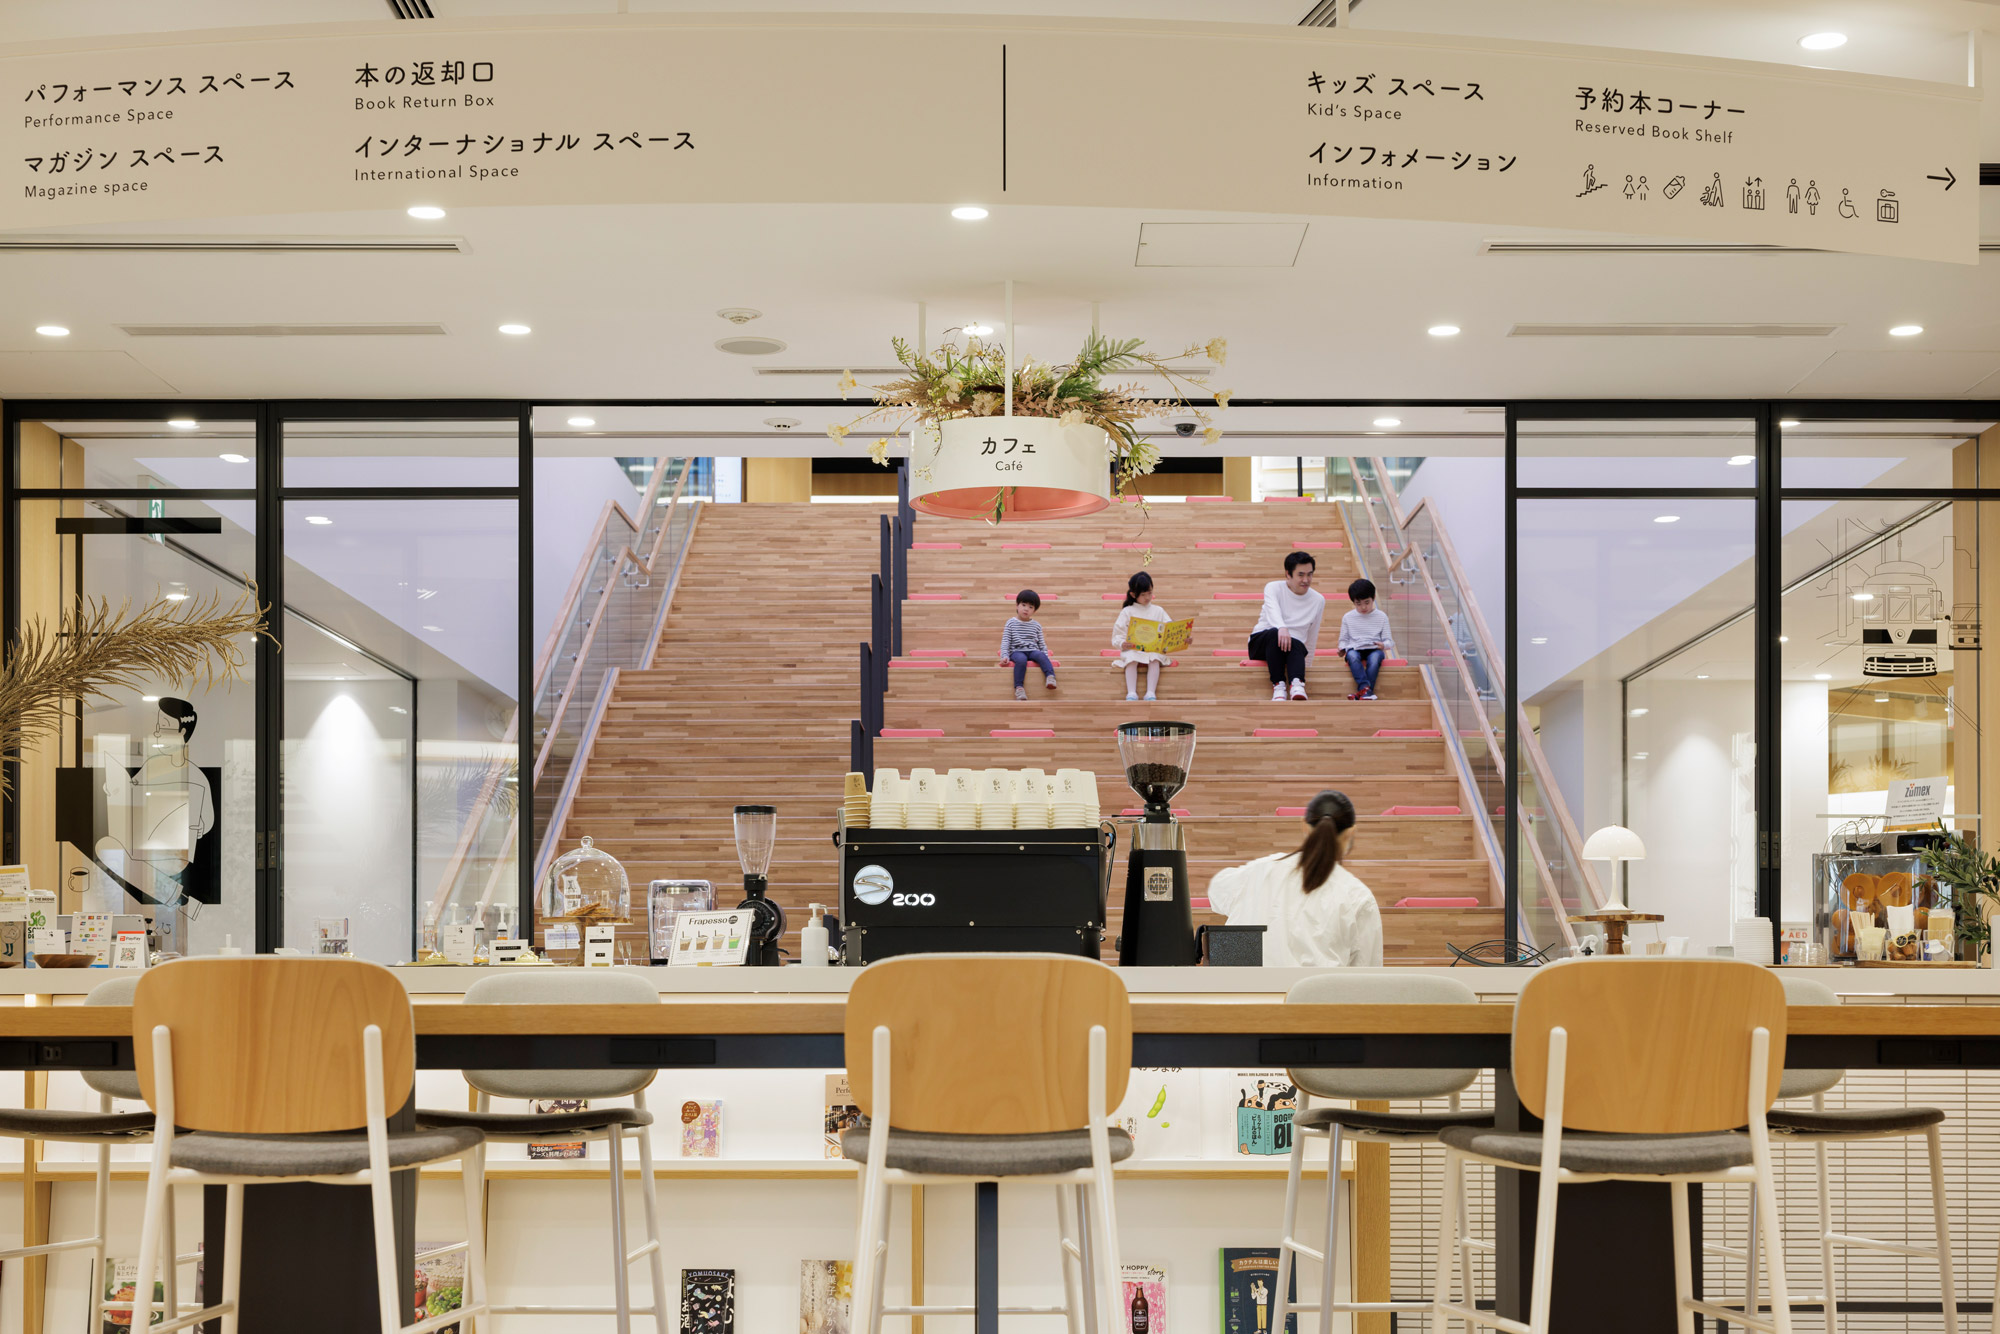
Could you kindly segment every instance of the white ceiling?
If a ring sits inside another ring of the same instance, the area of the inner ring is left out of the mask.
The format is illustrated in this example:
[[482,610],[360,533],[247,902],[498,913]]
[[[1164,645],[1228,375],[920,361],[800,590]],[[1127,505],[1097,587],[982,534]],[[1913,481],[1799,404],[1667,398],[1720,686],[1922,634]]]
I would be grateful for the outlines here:
[[[1244,397],[1441,398],[1932,394],[2000,397],[2000,253],[1974,267],[1834,255],[1484,255],[1485,240],[1557,233],[1452,224],[1310,218],[1293,268],[1149,268],[1133,262],[1144,223],[1252,220],[1240,215],[1116,209],[999,208],[983,223],[959,223],[932,206],[726,206],[458,208],[443,222],[418,223],[397,212],[223,218],[100,230],[114,234],[463,236],[463,254],[0,254],[0,396],[458,397],[824,396],[831,379],[757,375],[756,366],[884,366],[890,336],[915,334],[917,302],[928,302],[930,333],[976,318],[998,323],[1002,279],[1017,280],[1018,347],[1037,358],[1064,358],[1088,328],[1093,301],[1106,331],[1142,335],[1155,350],[1227,336],[1231,360],[1213,382]],[[1983,26],[1988,56],[2000,55],[2000,5],[1973,0],[1686,0],[1674,5],[1608,0],[1365,0],[1359,26],[1497,35],[1805,63],[1798,35],[1837,27],[1854,40],[1811,61],[1838,68],[1938,80],[1964,78],[1968,30]],[[267,0],[11,0],[0,8],[0,39],[26,40],[270,22]],[[1213,0],[979,0],[979,4],[864,4],[770,3],[770,9],[966,10],[1191,19],[1219,17]],[[1515,323],[1832,323],[1828,338],[1508,338]],[[124,323],[440,323],[444,337],[132,338]],[[647,0],[431,0],[441,17],[709,8]],[[783,338],[788,350],[770,358],[735,358],[712,345],[737,329],[713,313],[729,305],[765,312],[743,331]],[[282,14],[293,22],[381,21],[387,0],[288,0]],[[1294,24],[1307,0],[1237,0],[1229,20]],[[2000,99],[1988,99],[1982,158],[2000,162]],[[2000,190],[1986,188],[1983,235],[2000,239]],[[1463,327],[1458,339],[1432,340],[1424,329],[1445,321]],[[797,412],[809,436],[839,414]],[[59,344],[32,333],[43,322],[73,329]],[[1890,339],[1888,327],[1922,323],[1921,338]],[[497,334],[505,320],[534,326],[526,339]]]

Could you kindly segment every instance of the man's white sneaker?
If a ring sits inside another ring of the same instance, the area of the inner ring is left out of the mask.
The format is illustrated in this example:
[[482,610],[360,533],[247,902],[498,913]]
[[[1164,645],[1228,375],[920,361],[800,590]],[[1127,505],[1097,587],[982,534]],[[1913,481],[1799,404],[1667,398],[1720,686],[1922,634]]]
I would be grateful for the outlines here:
[[1308,697],[1302,680],[1295,679],[1291,682],[1290,691],[1290,699],[1305,701]]
[[1271,699],[1275,702],[1284,702],[1286,699],[1286,690],[1284,684],[1280,683],[1274,685]]

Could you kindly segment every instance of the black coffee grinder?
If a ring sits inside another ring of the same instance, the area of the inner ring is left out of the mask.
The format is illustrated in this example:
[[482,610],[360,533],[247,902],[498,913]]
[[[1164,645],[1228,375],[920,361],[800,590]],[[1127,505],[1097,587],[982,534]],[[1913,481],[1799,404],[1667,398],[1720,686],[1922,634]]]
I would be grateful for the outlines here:
[[782,961],[779,943],[785,933],[786,919],[782,908],[768,897],[767,871],[775,850],[776,808],[768,805],[741,805],[734,807],[733,820],[739,862],[744,874],[745,899],[737,909],[753,913],[745,964],[752,966],[780,966]]
[[1128,782],[1144,803],[1145,811],[1133,834],[1128,855],[1128,878],[1119,948],[1120,966],[1194,966],[1198,958],[1183,830],[1171,813],[1171,801],[1186,784],[1196,737],[1195,725],[1183,722],[1147,721],[1122,724],[1118,730],[1118,742]]

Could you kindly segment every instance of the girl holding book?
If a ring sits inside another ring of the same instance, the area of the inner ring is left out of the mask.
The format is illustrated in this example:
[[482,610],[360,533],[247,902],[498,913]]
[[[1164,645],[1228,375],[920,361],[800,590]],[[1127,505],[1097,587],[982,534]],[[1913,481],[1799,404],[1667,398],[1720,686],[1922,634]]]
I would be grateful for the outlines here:
[[1128,701],[1138,701],[1137,675],[1140,664],[1146,665],[1147,677],[1144,700],[1154,702],[1160,670],[1171,661],[1167,655],[1139,648],[1131,633],[1134,620],[1165,624],[1172,619],[1165,610],[1153,603],[1153,579],[1143,570],[1130,576],[1123,604],[1114,624],[1110,643],[1121,652],[1114,661],[1125,673]]

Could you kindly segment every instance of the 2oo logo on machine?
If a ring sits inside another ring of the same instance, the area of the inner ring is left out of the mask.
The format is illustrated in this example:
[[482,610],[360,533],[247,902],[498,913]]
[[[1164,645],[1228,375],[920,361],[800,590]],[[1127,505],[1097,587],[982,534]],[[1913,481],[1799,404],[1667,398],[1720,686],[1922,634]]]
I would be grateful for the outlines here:
[[858,869],[853,879],[853,889],[858,900],[869,906],[879,906],[885,903],[895,907],[934,907],[937,899],[933,893],[899,893],[895,891],[893,877],[887,869],[877,864],[870,864]]

